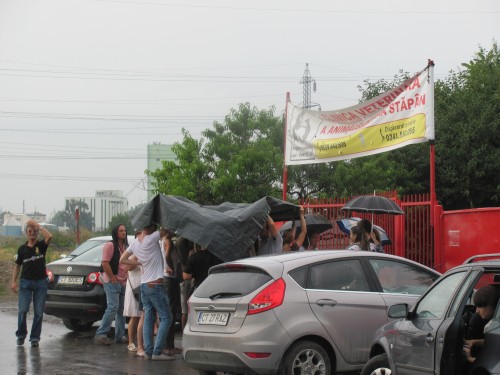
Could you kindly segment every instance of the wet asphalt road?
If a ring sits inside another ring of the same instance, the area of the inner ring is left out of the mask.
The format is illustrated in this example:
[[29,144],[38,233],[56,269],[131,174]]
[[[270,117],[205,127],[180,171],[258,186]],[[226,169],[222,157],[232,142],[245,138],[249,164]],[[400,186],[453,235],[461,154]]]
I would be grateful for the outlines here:
[[[118,374],[137,375],[148,374],[152,375],[165,374],[194,375],[199,373],[186,366],[181,355],[176,356],[176,360],[167,362],[152,361],[135,357],[127,352],[126,344],[114,344],[110,346],[96,346],[93,342],[93,337],[97,328],[96,323],[90,332],[77,333],[70,331],[64,327],[60,319],[45,315],[42,331],[42,336],[39,348],[31,348],[28,339],[24,346],[17,347],[15,333],[17,326],[17,301],[1,301],[0,306],[0,334],[2,345],[0,349],[0,375],[23,374],[42,374],[101,375],[111,375]],[[176,340],[176,346],[181,347],[180,332]],[[28,315],[28,330],[30,329],[32,320]]]

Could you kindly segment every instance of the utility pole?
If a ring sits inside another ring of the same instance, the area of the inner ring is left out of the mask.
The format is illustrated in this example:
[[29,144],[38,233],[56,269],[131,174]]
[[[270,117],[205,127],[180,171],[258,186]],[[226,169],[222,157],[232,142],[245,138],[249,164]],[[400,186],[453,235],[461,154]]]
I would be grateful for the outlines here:
[[299,83],[303,85],[303,99],[302,108],[306,109],[310,109],[314,107],[318,107],[318,110],[322,110],[320,104],[311,102],[311,83],[313,92],[316,92],[316,81],[312,77],[309,71],[308,63],[306,63],[306,67],[302,78]]

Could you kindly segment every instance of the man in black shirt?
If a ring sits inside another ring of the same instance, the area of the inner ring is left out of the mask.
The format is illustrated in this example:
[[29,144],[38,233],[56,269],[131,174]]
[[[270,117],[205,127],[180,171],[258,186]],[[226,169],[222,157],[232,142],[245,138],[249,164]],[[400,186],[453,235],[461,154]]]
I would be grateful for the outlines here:
[[195,290],[206,278],[208,276],[208,272],[211,267],[218,264],[223,263],[223,261],[221,260],[206,249],[202,249],[197,252],[191,255],[188,259],[183,271],[183,276],[184,280],[194,279],[194,283],[193,290]]

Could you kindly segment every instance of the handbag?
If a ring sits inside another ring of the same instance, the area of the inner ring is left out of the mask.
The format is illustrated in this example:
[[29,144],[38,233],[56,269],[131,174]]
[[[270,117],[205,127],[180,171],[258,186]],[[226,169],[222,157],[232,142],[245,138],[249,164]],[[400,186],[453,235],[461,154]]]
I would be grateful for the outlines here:
[[132,287],[131,282],[130,284],[130,279],[127,279],[129,283],[129,285],[132,291],[134,298],[138,301],[140,301],[141,287],[140,283],[137,287],[133,288]]

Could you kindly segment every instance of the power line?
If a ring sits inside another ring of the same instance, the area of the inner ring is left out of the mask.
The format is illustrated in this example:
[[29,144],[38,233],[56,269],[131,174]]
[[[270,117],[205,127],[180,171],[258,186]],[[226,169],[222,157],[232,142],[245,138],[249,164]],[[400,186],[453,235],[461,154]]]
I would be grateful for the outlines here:
[[449,11],[451,10],[441,11],[437,10],[429,11],[422,10],[412,11],[384,10],[343,10],[309,9],[300,8],[295,9],[285,8],[268,8],[246,7],[223,6],[213,5],[184,4],[166,3],[147,1],[115,0],[86,0],[88,1],[108,3],[136,4],[141,5],[147,5],[173,7],[182,8],[195,8],[221,10],[244,11],[270,12],[297,13],[302,13],[339,14],[453,14],[481,14],[500,13],[499,11],[479,11],[475,9],[471,10],[457,10]]

